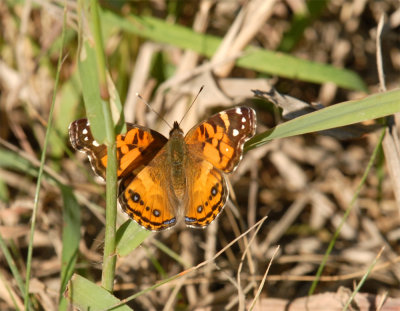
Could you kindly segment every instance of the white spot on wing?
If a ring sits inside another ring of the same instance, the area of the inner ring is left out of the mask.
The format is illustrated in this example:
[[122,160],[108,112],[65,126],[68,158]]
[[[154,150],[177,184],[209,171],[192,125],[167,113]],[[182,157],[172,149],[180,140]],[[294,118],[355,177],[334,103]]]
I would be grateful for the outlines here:
[[94,140],[93,140],[92,144],[94,145],[92,146],[99,147],[100,146],[98,142]]
[[226,148],[226,152],[230,151],[228,150],[230,149]]
[[243,116],[241,120],[243,123],[246,122],[246,118],[244,117]]
[[236,110],[235,110],[237,114],[240,114],[241,116],[242,112],[240,108],[236,108]]
[[88,136],[84,137],[84,141],[88,141],[90,139],[87,137]]
[[243,125],[242,124],[241,129],[245,129],[245,125]]
[[88,134],[88,131],[85,127],[82,131],[82,132],[84,135]]
[[233,136],[236,137],[239,133],[240,132],[236,129],[233,129]]

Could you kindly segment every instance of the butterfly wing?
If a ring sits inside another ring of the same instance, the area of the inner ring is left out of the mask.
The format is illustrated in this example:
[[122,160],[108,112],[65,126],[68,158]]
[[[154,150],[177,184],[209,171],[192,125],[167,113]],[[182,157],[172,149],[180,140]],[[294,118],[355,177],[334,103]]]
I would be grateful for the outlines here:
[[256,115],[253,109],[246,107],[240,107],[227,110],[214,115],[207,120],[192,128],[185,137],[189,152],[189,165],[187,169],[188,174],[187,178],[188,192],[185,207],[185,221],[188,226],[199,227],[205,227],[210,223],[219,215],[226,203],[228,196],[228,187],[223,172],[232,172],[237,166],[242,156],[244,142],[254,135],[256,127]]
[[122,208],[128,215],[140,225],[149,230],[154,231],[160,231],[169,228],[176,224],[175,208],[179,204],[170,188],[170,183],[166,182],[165,167],[167,159],[165,149],[163,147],[156,156],[137,174],[132,173],[128,175],[121,181],[119,189],[119,201]]
[[[164,147],[169,140],[157,132],[147,128],[127,123],[127,133],[116,136],[118,169],[118,176],[121,181],[119,187],[119,201],[123,210],[136,222],[147,229],[157,231],[170,227],[176,223],[175,214],[170,201],[172,200],[162,174],[162,165],[166,160]],[[94,172],[105,179],[105,172],[107,164],[107,149],[105,145],[96,142],[91,132],[90,125],[87,119],[81,119],[72,122],[69,128],[70,141],[74,148],[87,154]]]
[[256,115],[253,109],[246,107],[239,107],[226,110],[214,115],[207,120],[201,123],[190,130],[186,136],[185,140],[189,147],[189,149],[202,156],[206,160],[211,163],[214,167],[227,173],[233,171],[237,166],[242,157],[244,143],[255,134],[256,124]]
[[187,226],[201,228],[206,226],[212,222],[221,212],[227,200],[229,192],[225,178],[221,172],[213,167],[213,165],[209,162],[199,158],[194,161],[191,161],[192,170],[188,170],[187,178],[188,192],[185,208],[185,222]]
[[[127,132],[124,134],[117,135],[116,140],[117,147],[118,177],[121,178],[133,171],[138,170],[147,165],[167,142],[167,138],[157,132],[147,128],[127,123]],[[105,174],[107,163],[107,149],[105,145],[96,142],[91,132],[90,125],[87,119],[80,119],[71,123],[69,127],[69,133],[71,144],[75,149],[86,153],[89,159],[94,172],[105,179]]]

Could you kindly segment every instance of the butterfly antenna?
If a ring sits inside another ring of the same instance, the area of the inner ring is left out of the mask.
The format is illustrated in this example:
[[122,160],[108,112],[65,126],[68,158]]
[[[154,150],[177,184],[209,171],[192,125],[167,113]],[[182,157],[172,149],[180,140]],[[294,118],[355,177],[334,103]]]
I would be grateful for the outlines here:
[[204,89],[204,85],[202,86],[201,86],[199,91],[198,92],[196,96],[192,102],[187,110],[179,123],[180,126],[181,123],[184,119],[192,107],[193,105],[196,101],[199,95],[202,91]]
[[156,110],[152,108],[150,104],[138,93],[136,93],[136,96],[141,100],[142,100],[143,103],[147,105],[146,106],[158,116],[162,121],[168,125],[168,127],[172,129],[172,126],[165,120],[163,116],[159,114]]

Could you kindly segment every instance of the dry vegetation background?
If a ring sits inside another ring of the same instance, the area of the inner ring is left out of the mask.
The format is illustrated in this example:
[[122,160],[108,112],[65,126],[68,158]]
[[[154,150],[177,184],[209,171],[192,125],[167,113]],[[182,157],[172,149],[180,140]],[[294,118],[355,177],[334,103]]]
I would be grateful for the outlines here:
[[[204,230],[193,230],[181,226],[165,232],[152,235],[129,255],[117,260],[115,294],[122,298],[212,257],[218,251],[264,216],[269,215],[253,242],[241,268],[239,285],[237,276],[246,244],[241,240],[204,268],[139,297],[130,304],[135,310],[208,310],[237,309],[240,298],[245,296],[247,306],[251,303],[277,245],[281,245],[268,272],[267,280],[256,306],[260,310],[305,310],[304,301],[295,300],[306,295],[331,238],[355,194],[380,134],[380,130],[348,140],[316,133],[273,141],[246,154],[239,168],[231,177],[233,198],[217,221]],[[211,60],[195,53],[119,31],[107,30],[106,51],[109,69],[125,107],[126,120],[136,122],[165,132],[155,114],[147,111],[134,95],[138,91],[169,121],[180,119],[188,104],[203,84],[205,89],[183,123],[186,130],[211,113],[238,104],[245,104],[257,109],[258,131],[262,132],[283,121],[277,108],[267,101],[253,97],[252,89],[266,91],[273,87],[280,92],[309,103],[316,102],[324,106],[364,96],[366,92],[346,90],[331,83],[321,84],[263,74],[231,65],[228,61],[240,56],[245,46],[252,45],[275,51],[283,51],[297,57],[353,70],[363,79],[370,93],[380,92],[376,62],[376,36],[379,17],[386,16],[382,38],[382,50],[387,89],[398,88],[400,81],[400,1],[336,0],[321,2],[321,8],[308,22],[293,45],[283,44],[289,31],[301,26],[294,21],[306,7],[306,1],[160,1],[102,1],[102,6],[119,14],[150,15],[206,33],[219,36],[225,40]],[[52,99],[62,24],[63,1],[0,1],[0,149],[14,151],[36,168],[42,151],[46,124]],[[340,308],[384,245],[384,250],[373,272],[364,283],[353,310],[376,310],[380,301],[386,301],[382,310],[400,310],[400,216],[384,157],[381,149],[376,161],[337,240],[316,292],[329,294],[313,296],[316,310]],[[79,200],[82,220],[77,272],[96,282],[100,281],[104,227],[104,186],[96,181],[84,156],[72,151],[67,138],[67,129],[70,122],[85,115],[77,72],[76,3],[69,1],[68,41],[64,49],[65,59],[56,96],[55,124],[45,168],[73,189]],[[37,302],[37,309],[56,310],[59,298],[63,220],[62,215],[63,203],[59,188],[46,177],[42,184],[34,243],[31,291]],[[14,257],[19,271],[24,275],[31,215],[33,209],[36,180],[22,163],[20,168],[7,166],[0,153],[0,232]],[[4,257],[0,253],[0,310],[12,310],[16,304],[22,309],[23,301]],[[241,9],[249,10],[245,26],[237,33],[231,31]],[[166,254],[160,247],[161,242],[180,256],[180,262]],[[121,212],[119,224],[126,220]]]

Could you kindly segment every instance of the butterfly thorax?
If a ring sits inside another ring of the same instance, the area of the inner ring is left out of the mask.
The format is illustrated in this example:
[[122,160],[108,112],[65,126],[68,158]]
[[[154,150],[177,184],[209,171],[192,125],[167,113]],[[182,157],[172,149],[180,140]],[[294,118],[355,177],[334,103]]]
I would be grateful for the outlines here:
[[171,183],[173,191],[176,197],[181,202],[185,193],[186,184],[185,171],[185,161],[187,154],[187,146],[184,140],[183,132],[178,123],[174,122],[173,128],[170,132],[170,138],[168,143],[167,152],[167,156],[168,160],[167,162],[170,167],[168,169],[170,172]]

